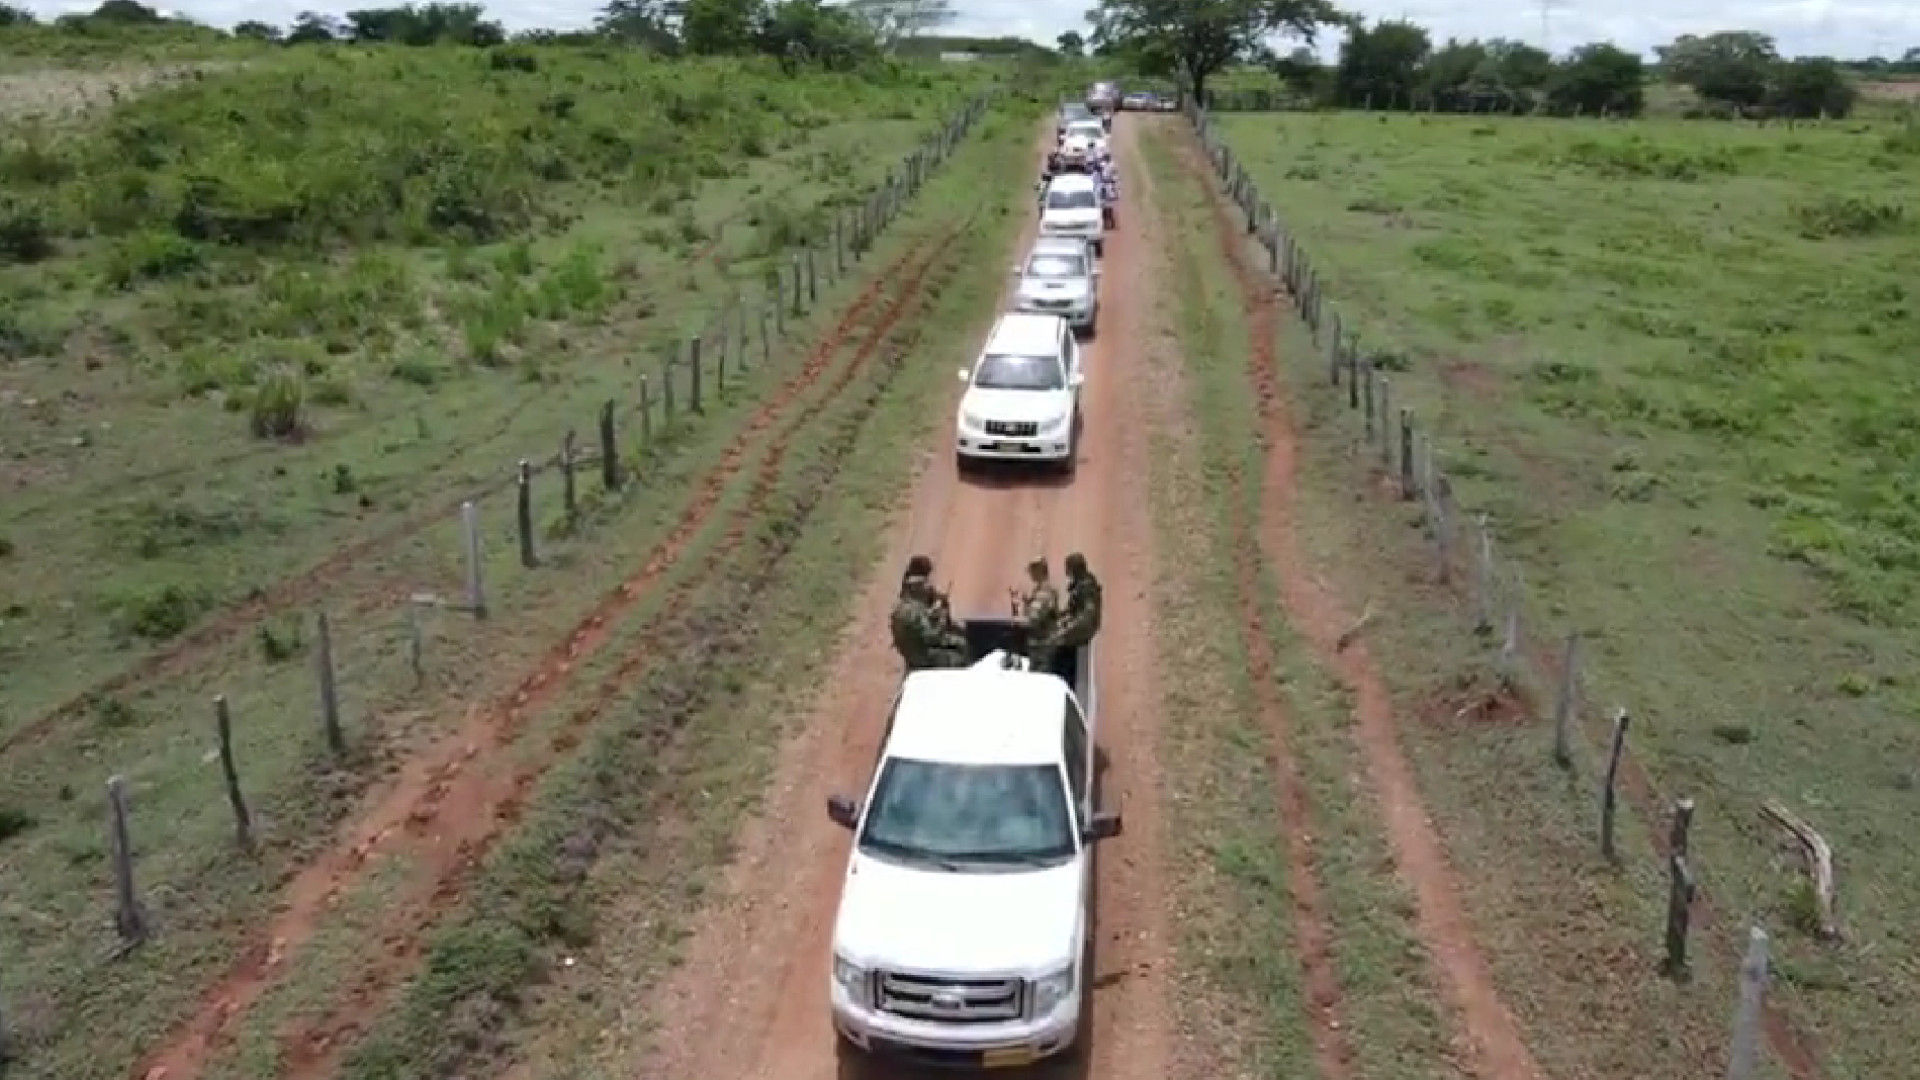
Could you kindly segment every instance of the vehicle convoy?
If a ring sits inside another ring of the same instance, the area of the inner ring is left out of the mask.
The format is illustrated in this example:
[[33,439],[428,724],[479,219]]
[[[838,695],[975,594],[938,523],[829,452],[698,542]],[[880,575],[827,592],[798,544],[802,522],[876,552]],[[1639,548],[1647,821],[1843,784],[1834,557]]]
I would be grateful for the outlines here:
[[1061,141],[1063,145],[1077,139],[1082,140],[1085,144],[1089,155],[1096,158],[1104,155],[1111,150],[1108,135],[1097,120],[1077,120],[1067,124]]
[[1056,113],[1056,141],[1064,138],[1067,126],[1076,121],[1098,119],[1090,108],[1082,102],[1063,102]]
[[1104,254],[1105,222],[1098,181],[1091,174],[1067,172],[1054,176],[1048,183],[1040,203],[1040,235],[1050,237],[1076,237],[1090,243],[1098,254]]
[[833,934],[829,995],[832,1022],[844,1046],[927,1065],[978,1067],[1018,1066],[1070,1054],[1079,1044],[1092,972],[1094,849],[1098,841],[1121,834],[1121,816],[1100,811],[1096,761],[1097,704],[1092,645],[1060,650],[1048,671],[1029,670],[1022,623],[981,617],[963,622],[971,667],[911,672],[899,688],[866,799],[829,798],[828,816],[854,833]]
[[1080,421],[1080,396],[1084,381],[1080,349],[1067,320],[1056,314],[1018,312],[1001,315],[973,369],[959,369],[958,376],[967,385],[956,414],[956,468],[962,472],[982,460],[1031,461],[1050,464],[1069,474],[1075,469]]
[[1090,336],[1096,331],[1099,307],[1098,286],[1101,270],[1089,244],[1071,240],[1045,239],[1039,241],[1024,263],[1015,265],[1012,270],[1018,278],[1014,304],[1019,311],[1058,315],[1066,319],[1074,330]]

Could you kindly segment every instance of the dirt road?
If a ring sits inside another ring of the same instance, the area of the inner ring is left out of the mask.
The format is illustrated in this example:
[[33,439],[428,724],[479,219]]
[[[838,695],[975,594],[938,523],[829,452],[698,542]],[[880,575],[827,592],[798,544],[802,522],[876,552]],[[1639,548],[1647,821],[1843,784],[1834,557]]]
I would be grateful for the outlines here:
[[[747,827],[719,898],[650,1011],[657,1020],[655,1045],[626,1060],[625,1075],[708,1077],[712,1080],[821,1080],[841,1073],[825,1000],[831,933],[849,837],[823,815],[828,792],[861,789],[869,775],[900,670],[886,627],[901,566],[911,552],[930,554],[957,610],[1001,613],[1028,557],[1044,552],[1057,568],[1068,552],[1083,551],[1105,586],[1106,609],[1101,638],[1099,742],[1105,752],[1104,803],[1126,814],[1127,834],[1100,852],[1092,1041],[1084,1068],[1105,1080],[1163,1080],[1171,1065],[1166,983],[1170,942],[1162,911],[1164,857],[1153,724],[1158,697],[1145,585],[1152,577],[1151,524],[1134,478],[1146,475],[1148,448],[1142,387],[1125,375],[1143,339],[1147,244],[1127,220],[1108,243],[1099,339],[1088,344],[1079,473],[1071,480],[960,480],[952,466],[950,410],[930,414],[925,467],[874,578],[856,601],[851,629],[820,678],[823,690],[808,724],[783,750],[763,815]],[[1124,160],[1135,151],[1133,133],[1125,117],[1115,127],[1116,154]]]

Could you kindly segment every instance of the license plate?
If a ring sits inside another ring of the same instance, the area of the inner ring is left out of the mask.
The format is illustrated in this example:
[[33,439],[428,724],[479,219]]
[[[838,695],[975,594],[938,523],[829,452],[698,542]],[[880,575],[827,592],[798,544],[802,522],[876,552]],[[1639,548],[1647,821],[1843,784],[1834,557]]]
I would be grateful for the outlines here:
[[999,442],[981,442],[980,449],[987,452],[997,452],[1007,448],[1005,445]]
[[982,1067],[987,1068],[1017,1067],[1029,1065],[1038,1060],[1038,1056],[1031,1047],[1016,1047],[984,1051],[982,1055]]

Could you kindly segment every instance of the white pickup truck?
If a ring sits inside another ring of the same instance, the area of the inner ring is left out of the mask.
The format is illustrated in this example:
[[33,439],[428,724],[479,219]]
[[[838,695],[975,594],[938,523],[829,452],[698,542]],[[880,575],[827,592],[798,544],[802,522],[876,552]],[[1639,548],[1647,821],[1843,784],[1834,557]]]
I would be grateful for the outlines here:
[[969,619],[964,625],[973,667],[912,672],[902,682],[866,799],[829,798],[828,816],[855,833],[834,930],[829,992],[833,1024],[845,1049],[932,1066],[989,1067],[1024,1065],[1069,1054],[1079,1043],[1091,976],[1095,842],[1120,835],[1121,817],[1099,810],[1092,647],[1062,652],[1048,673],[1004,660],[1024,653],[1024,630],[1009,619]]

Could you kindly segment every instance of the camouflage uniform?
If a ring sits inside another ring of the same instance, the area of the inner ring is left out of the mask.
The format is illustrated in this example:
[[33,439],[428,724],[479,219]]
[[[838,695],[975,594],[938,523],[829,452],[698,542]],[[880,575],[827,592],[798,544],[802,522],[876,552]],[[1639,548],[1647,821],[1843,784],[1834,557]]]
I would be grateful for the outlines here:
[[1020,620],[1026,628],[1027,652],[1033,670],[1048,671],[1055,653],[1049,642],[1060,617],[1060,595],[1049,579],[1049,568],[1044,557],[1032,561],[1027,568],[1033,587],[1020,598]]
[[894,608],[890,622],[894,645],[910,670],[966,666],[967,653],[965,636],[953,622],[940,597],[929,582],[933,564],[924,556],[914,556],[903,579],[899,598]]
[[1100,629],[1102,602],[1101,586],[1088,567],[1083,555],[1076,553],[1067,558],[1068,585],[1065,609],[1047,643],[1054,649],[1085,647]]

